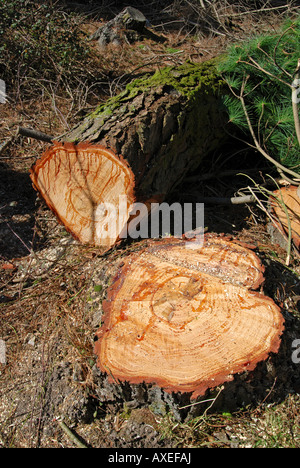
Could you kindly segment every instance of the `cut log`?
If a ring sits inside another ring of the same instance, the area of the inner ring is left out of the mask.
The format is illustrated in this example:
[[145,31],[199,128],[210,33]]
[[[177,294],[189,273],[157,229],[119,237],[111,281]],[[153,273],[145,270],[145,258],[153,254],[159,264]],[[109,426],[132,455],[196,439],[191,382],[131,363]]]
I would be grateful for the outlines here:
[[[264,268],[256,254],[248,248],[225,239],[209,236],[198,250],[187,248],[191,243],[177,239],[166,239],[148,242],[148,246],[138,253],[129,256],[119,270],[108,290],[106,299],[103,303],[104,322],[97,334],[95,349],[98,359],[98,366],[102,374],[107,374],[111,395],[114,383],[117,390],[120,383],[132,385],[153,385],[176,395],[188,395],[192,400],[204,394],[206,390],[232,380],[235,374],[254,369],[258,362],[266,359],[270,353],[278,351],[284,326],[284,320],[280,310],[270,298],[255,290],[263,283]],[[177,402],[184,401],[177,396]]]
[[289,226],[290,224],[292,240],[298,250],[300,247],[300,188],[297,186],[285,186],[274,192],[275,201],[271,196],[272,208],[273,211],[276,216],[276,225],[280,232],[287,235],[289,231]]
[[60,138],[31,169],[31,177],[35,187],[46,201],[48,205],[71,233],[82,242],[108,246],[113,245],[127,222],[121,217],[118,221],[116,235],[102,236],[101,221],[105,225],[111,215],[106,213],[113,203],[115,209],[111,212],[120,213],[119,200],[127,196],[129,206],[133,201],[145,203],[147,207],[152,201],[161,202],[174,189],[188,172],[198,167],[203,157],[224,143],[226,136],[224,129],[226,118],[222,113],[219,101],[219,95],[223,83],[216,73],[214,63],[190,64],[177,68],[166,68],[149,77],[134,81],[120,94],[99,107],[68,133]]

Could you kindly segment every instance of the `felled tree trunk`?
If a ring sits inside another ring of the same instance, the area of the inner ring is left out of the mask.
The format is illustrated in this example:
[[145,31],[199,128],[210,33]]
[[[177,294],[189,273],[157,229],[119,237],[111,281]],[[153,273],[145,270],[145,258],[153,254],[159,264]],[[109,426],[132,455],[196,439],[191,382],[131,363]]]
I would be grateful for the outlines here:
[[253,370],[259,362],[266,359],[270,353],[278,351],[284,326],[284,319],[279,309],[271,299],[256,290],[264,282],[264,268],[255,253],[246,247],[223,238],[207,236],[202,247],[191,248],[193,241],[184,241],[170,238],[158,241],[149,241],[147,247],[129,256],[120,268],[107,292],[106,299],[103,303],[103,324],[97,334],[98,341],[95,346],[100,372],[97,383],[99,398],[105,401],[128,399],[138,404],[147,404],[153,408],[165,403],[172,412],[180,416],[180,408],[196,401],[208,390],[233,379],[236,374]]
[[[219,97],[223,84],[212,62],[201,64],[187,64],[178,68],[164,68],[153,75],[135,81],[128,85],[125,91],[101,105],[73,129],[52,146],[31,170],[31,177],[34,185],[63,224],[80,242],[109,246],[114,245],[130,216],[124,212],[124,207],[128,207],[134,202],[143,202],[148,206],[152,201],[161,202],[173,190],[188,172],[198,167],[203,157],[223,144],[225,137],[225,117],[222,113],[219,101]],[[115,233],[105,236],[102,227],[113,218],[119,220]],[[123,201],[123,211],[120,215],[119,196]],[[112,213],[107,214],[112,204],[115,208]]]

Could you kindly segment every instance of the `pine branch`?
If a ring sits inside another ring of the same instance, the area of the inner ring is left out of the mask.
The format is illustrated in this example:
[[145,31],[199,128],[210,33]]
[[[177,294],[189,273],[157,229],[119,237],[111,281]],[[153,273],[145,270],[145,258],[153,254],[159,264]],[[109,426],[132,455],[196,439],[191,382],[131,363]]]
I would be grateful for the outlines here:
[[284,84],[290,88],[292,88],[292,86],[286,81],[277,76],[276,76],[261,66],[259,64],[256,60],[253,59],[253,57],[249,57],[250,62],[244,61],[240,61],[240,62],[250,66],[258,70],[274,79],[279,81],[283,84]]
[[271,162],[284,173],[286,172],[291,175],[296,179],[300,179],[300,174],[299,174],[284,166],[277,161],[268,154],[261,146],[256,136],[249,116],[243,95],[247,79],[244,79],[241,90],[240,95],[238,95],[231,89],[235,96],[240,100],[246,119],[249,129],[251,135],[255,145],[257,149],[267,160]]

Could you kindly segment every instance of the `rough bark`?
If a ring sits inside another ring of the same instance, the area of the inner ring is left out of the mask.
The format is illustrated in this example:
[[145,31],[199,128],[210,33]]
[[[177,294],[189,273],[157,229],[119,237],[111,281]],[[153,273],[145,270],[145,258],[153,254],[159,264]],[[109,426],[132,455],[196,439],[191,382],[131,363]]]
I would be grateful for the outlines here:
[[191,249],[191,241],[172,239],[148,242],[148,246],[141,251],[128,257],[120,268],[107,292],[107,296],[103,304],[103,324],[98,332],[95,346],[100,372],[98,378],[101,383],[100,393],[103,400],[122,399],[122,391],[138,402],[147,401],[149,405],[155,404],[158,394],[175,412],[184,404],[188,404],[204,394],[206,390],[232,380],[235,374],[253,370],[259,362],[265,360],[270,353],[278,351],[285,322],[279,309],[272,300],[256,290],[263,282],[264,267],[254,252],[245,246],[220,238],[208,236],[203,246]]
[[200,65],[188,64],[179,68],[171,67],[157,72],[152,76],[136,80],[126,87],[125,91],[98,108],[78,125],[59,140],[76,143],[84,141],[100,144],[111,149],[126,160],[135,177],[137,199],[145,199],[155,196],[163,197],[182,180],[186,172],[198,167],[203,157],[220,145],[224,138],[224,126],[227,121],[226,117],[221,111],[218,94],[224,83],[217,74],[213,63],[205,63]]
[[[204,157],[223,143],[225,139],[224,127],[226,119],[221,110],[218,96],[224,84],[217,74],[213,63],[190,64],[177,68],[165,68],[151,76],[134,81],[120,94],[99,107],[68,133],[59,138],[60,143],[53,146],[31,170],[31,175],[34,185],[60,219],[64,222],[60,209],[66,212],[73,209],[69,201],[71,195],[66,195],[65,200],[57,206],[57,202],[49,199],[53,196],[53,185],[57,186],[54,191],[64,190],[64,186],[78,194],[82,185],[81,195],[76,198],[86,198],[82,205],[90,207],[79,222],[79,229],[68,220],[73,218],[73,212],[69,213],[66,228],[82,241],[102,245],[100,238],[94,235],[97,230],[95,223],[99,205],[111,200],[113,191],[117,196],[116,180],[121,172],[126,179],[128,171],[133,182],[133,190],[129,198],[149,205],[152,201],[161,202],[179,183],[188,172],[198,167]],[[108,165],[104,163],[106,159],[115,161],[109,172]],[[83,223],[88,231],[82,238],[81,233]],[[82,142],[89,143],[84,146],[77,145]],[[94,174],[94,178],[87,176],[87,170],[89,174]],[[98,145],[104,148],[102,154]]]

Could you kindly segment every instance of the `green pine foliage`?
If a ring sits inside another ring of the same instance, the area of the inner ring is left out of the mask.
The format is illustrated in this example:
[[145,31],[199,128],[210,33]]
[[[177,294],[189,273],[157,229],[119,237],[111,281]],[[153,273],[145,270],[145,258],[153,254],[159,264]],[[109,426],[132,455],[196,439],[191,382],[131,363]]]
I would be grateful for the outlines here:
[[286,167],[292,168],[299,173],[300,167],[300,154],[293,115],[291,86],[295,78],[298,60],[300,56],[300,18],[294,21],[288,21],[278,33],[266,36],[257,37],[250,41],[239,45],[231,46],[218,66],[219,71],[230,86],[232,93],[224,97],[224,104],[227,110],[230,121],[244,132],[249,133],[249,127],[240,97],[241,92],[252,127],[261,147],[273,158]]

